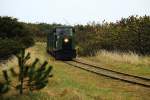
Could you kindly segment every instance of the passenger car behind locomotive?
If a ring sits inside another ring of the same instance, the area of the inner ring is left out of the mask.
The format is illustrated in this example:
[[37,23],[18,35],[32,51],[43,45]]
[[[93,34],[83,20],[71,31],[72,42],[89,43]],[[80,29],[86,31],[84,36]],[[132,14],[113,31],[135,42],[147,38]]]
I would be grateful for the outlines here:
[[63,26],[59,27],[55,27],[52,32],[49,33],[47,37],[47,51],[57,59],[66,60],[70,60],[76,57],[75,42],[75,31],[73,27],[67,26]]

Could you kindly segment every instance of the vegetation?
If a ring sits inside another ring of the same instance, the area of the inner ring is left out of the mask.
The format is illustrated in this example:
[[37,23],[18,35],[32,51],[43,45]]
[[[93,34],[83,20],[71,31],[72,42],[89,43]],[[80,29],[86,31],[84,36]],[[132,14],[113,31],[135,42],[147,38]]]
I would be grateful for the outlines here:
[[7,39],[9,38],[5,39],[0,38],[0,60],[9,58],[10,55],[15,54],[20,50],[21,46],[22,45],[18,43],[20,42],[18,42],[14,39]]
[[89,62],[87,63],[95,64],[105,68],[110,69],[117,71],[126,73],[135,75],[140,76],[146,77],[150,77],[150,61],[149,63],[150,57],[148,56],[139,56],[139,55],[132,52],[126,53],[121,53],[114,51],[114,52],[103,50],[99,51],[94,55],[96,56],[84,57],[84,59],[87,59],[85,60]]
[[33,45],[34,44],[33,35],[26,25],[24,23],[18,22],[19,21],[15,18],[9,17],[0,17],[0,59],[6,59],[12,55],[12,54],[16,54],[19,50],[19,49],[23,47],[24,48],[26,48]]
[[[18,81],[17,85],[15,86],[11,84],[11,81],[9,77],[8,72],[7,70],[3,70],[4,81],[2,82],[0,82],[0,95],[9,91],[7,90],[10,90],[11,86],[16,87],[14,88],[19,89],[20,92],[18,93],[23,94],[24,89],[32,91],[35,90],[44,88],[48,83],[48,78],[51,77],[52,77],[51,70],[52,70],[52,66],[46,65],[49,63],[46,61],[42,64],[39,66],[36,65],[39,63],[39,59],[37,57],[35,60],[32,64],[28,65],[26,64],[29,60],[31,56],[30,57],[30,53],[25,54],[25,49],[21,49],[20,53],[16,55],[17,59],[18,59],[19,73],[18,75],[15,70],[12,67],[10,70],[12,74],[12,76],[16,77],[17,75],[18,77]],[[13,79],[13,81],[17,81],[17,80]]]
[[[114,80],[107,77],[96,75],[77,68],[72,67],[69,65],[65,64],[60,61],[56,61],[46,53],[45,49],[46,45],[45,43],[36,43],[36,45],[35,46],[28,49],[26,51],[31,52],[31,60],[28,62],[33,62],[38,56],[41,60],[39,61],[42,62],[46,60],[48,60],[48,62],[54,66],[53,72],[55,73],[54,77],[53,77],[49,80],[49,84],[43,89],[40,91],[36,91],[32,93],[21,95],[14,95],[14,91],[7,94],[5,94],[5,100],[32,100],[30,99],[37,100],[149,100],[150,96],[149,94],[150,94],[149,88],[147,88],[140,86],[122,82],[120,81]],[[9,63],[10,66],[14,66],[15,62],[14,60],[12,63]]]
[[46,42],[47,38],[47,34],[50,32],[52,32],[50,31],[54,28],[53,27],[57,26],[61,26],[61,24],[54,24],[40,23],[35,24],[31,23],[27,23],[27,25],[34,34],[35,38],[34,36],[35,41]]
[[[59,61],[56,61],[47,54],[46,51],[45,43],[38,43],[33,47],[29,48],[28,47],[32,46],[34,44],[34,40],[39,41],[46,41],[46,35],[53,27],[59,24],[51,24],[41,23],[37,24],[27,23],[18,22],[17,19],[9,17],[0,17],[0,59],[7,59],[10,55],[14,54],[16,55],[23,48],[28,48],[27,51],[31,51],[31,57],[30,54],[24,55],[24,51],[18,57],[20,63],[19,68],[13,66],[17,66],[17,62],[16,58],[12,58],[13,62],[11,60],[6,64],[12,67],[11,73],[15,73],[11,76],[20,75],[19,82],[10,76],[8,70],[0,71],[0,80],[4,80],[0,84],[0,88],[3,93],[8,92],[3,96],[8,100],[29,100],[32,98],[36,100],[54,99],[69,100],[67,99],[89,100],[94,99],[92,100],[106,99],[110,100],[114,99],[129,100],[135,100],[140,99],[149,100],[150,96],[150,92],[149,89],[140,86],[122,82],[104,77],[98,76],[82,70],[75,68],[69,66]],[[110,23],[103,21],[102,25],[94,22],[86,25],[75,25],[76,33],[76,40],[78,48],[78,54],[82,56],[95,55],[95,57],[87,58],[88,59],[93,60],[93,62],[99,62],[106,67],[112,68],[112,69],[138,75],[149,76],[149,57],[143,56],[139,56],[139,54],[145,55],[150,53],[150,16],[145,16],[141,17],[135,16],[131,16],[127,18],[122,18],[121,20],[114,23],[110,22]],[[42,88],[44,86],[49,85],[41,91],[37,91],[33,93],[29,93],[28,95],[15,95],[14,91],[9,91],[9,87],[12,82],[20,90],[20,94],[23,88],[31,91]],[[50,84],[47,84],[47,74],[51,68],[47,66],[46,68],[41,66],[46,66],[47,62],[44,61],[46,60],[54,66],[55,66],[54,72],[56,73],[54,78],[53,76],[51,81],[50,79]],[[124,52],[128,52],[131,51],[135,53],[121,53]],[[20,74],[16,73],[18,68],[19,69],[19,73]],[[26,56],[29,60],[25,61]],[[34,67],[38,61],[37,67]],[[40,61],[35,58],[40,58]],[[0,99],[4,100],[3,99],[0,95]],[[105,51],[105,50],[112,51],[112,52]],[[26,63],[24,66],[24,60]],[[103,49],[104,51],[99,51]],[[0,70],[2,70],[1,66]]]
[[[97,51],[103,49],[111,51],[127,52],[131,51],[136,53],[139,54],[150,54],[150,47],[149,49],[150,43],[150,16],[145,16],[147,15],[139,17],[140,16],[130,16],[127,18],[122,18],[122,19],[115,22],[108,22],[110,23],[103,21],[100,25],[100,23],[93,22],[86,25],[75,25],[74,27],[76,31],[76,42],[78,46],[78,51],[79,55],[83,56],[90,55],[95,55]],[[33,38],[37,41],[46,41],[46,39],[47,33],[51,31],[53,27],[57,26],[61,26],[61,24],[52,24],[40,23],[36,24],[28,23],[24,23],[35,37]]]
[[80,25],[75,26],[76,28],[77,38],[77,42],[79,46],[79,54],[82,55],[93,55],[99,50],[103,49],[111,51],[115,51],[128,52],[130,51],[135,52],[139,54],[150,54],[150,47],[149,49],[150,43],[150,16],[146,16],[146,15],[142,17],[135,16],[131,16],[127,18],[123,18],[115,23],[110,22],[110,23],[104,21],[102,24],[96,24],[94,21],[92,24],[84,25],[86,26]]

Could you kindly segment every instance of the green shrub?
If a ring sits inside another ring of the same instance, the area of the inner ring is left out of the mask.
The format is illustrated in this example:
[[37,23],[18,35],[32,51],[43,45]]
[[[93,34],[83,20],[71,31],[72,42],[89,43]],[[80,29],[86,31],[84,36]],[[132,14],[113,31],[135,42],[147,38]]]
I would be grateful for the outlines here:
[[98,24],[94,22],[90,24],[84,25],[77,25],[75,26],[76,30],[76,40],[81,50],[79,50],[79,54],[83,56],[89,55],[93,55],[99,50],[103,49],[111,51],[129,52],[130,51],[135,52],[139,54],[150,54],[150,16],[146,16],[146,15],[141,17],[137,16],[130,16],[127,18],[122,18],[122,19],[118,21],[113,23],[111,21],[110,23],[103,21],[103,23],[102,24]]
[[29,28],[24,24],[26,23],[17,22],[19,21],[15,18],[4,16],[6,17],[0,17],[0,59],[6,59],[12,55],[17,53],[21,47],[26,48],[32,46],[34,43],[33,34]]
[[18,42],[14,40],[10,39],[0,39],[0,59],[6,59],[12,55],[12,54],[16,54],[22,46],[23,45]]

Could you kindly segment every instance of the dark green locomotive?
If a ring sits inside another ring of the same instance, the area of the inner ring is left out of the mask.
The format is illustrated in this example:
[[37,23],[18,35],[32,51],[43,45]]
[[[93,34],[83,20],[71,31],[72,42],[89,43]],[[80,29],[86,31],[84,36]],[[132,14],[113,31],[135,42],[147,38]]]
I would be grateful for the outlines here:
[[47,41],[47,51],[57,59],[71,60],[72,59],[76,57],[75,42],[75,31],[73,27],[67,26],[62,26],[60,27],[55,27],[52,31],[52,32],[48,34]]

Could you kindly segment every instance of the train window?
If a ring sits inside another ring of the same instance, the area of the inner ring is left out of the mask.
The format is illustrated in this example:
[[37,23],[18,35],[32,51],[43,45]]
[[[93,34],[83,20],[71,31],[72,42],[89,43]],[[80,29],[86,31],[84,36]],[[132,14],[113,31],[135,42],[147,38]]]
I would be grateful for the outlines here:
[[57,28],[56,30],[56,34],[59,35],[72,35],[73,33],[73,29],[71,28]]

